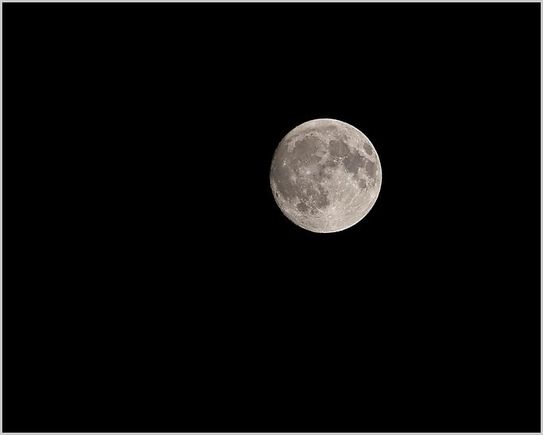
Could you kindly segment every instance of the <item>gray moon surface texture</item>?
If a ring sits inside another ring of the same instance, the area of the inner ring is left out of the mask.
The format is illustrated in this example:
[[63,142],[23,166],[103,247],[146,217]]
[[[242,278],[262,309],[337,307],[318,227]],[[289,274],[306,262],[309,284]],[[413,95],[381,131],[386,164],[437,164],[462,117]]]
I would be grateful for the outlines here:
[[275,201],[285,216],[301,228],[318,233],[328,233],[342,231],[356,224],[366,216],[376,202],[381,188],[382,174],[380,161],[374,146],[362,132],[347,123],[332,119],[316,119],[304,123],[291,130],[280,142],[273,157],[270,173],[270,182]]

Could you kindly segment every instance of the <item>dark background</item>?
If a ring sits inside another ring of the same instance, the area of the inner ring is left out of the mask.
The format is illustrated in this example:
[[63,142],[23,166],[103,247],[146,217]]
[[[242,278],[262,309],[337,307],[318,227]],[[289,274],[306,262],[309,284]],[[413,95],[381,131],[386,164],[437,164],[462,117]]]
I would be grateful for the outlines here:
[[[540,431],[540,5],[530,4],[3,4],[4,336],[4,431]],[[276,144],[296,125],[319,116],[348,121],[368,135],[380,155],[384,176],[380,197],[368,217],[341,233],[317,235],[296,227],[280,213],[269,188],[269,167]]]

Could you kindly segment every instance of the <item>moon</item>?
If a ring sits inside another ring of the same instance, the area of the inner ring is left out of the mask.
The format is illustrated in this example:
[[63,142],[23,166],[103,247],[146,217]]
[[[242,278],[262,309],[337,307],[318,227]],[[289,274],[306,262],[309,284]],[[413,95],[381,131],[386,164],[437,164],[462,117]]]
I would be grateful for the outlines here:
[[299,227],[317,233],[329,233],[341,231],[351,227],[363,219],[375,204],[380,191],[382,179],[381,165],[377,152],[368,138],[359,130],[347,123],[333,119],[316,119],[304,123],[291,130],[279,143],[273,157],[270,172],[270,183],[275,201],[285,216]]

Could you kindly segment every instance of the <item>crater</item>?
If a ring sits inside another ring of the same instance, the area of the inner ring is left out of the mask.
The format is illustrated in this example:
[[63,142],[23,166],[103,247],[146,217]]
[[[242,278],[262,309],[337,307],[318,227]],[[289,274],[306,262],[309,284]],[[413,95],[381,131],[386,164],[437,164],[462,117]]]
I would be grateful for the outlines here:
[[306,198],[308,203],[318,208],[323,208],[327,207],[330,203],[327,193],[323,186],[318,185],[315,187],[311,187],[313,186],[307,188],[307,194]]
[[300,212],[305,213],[309,210],[308,206],[305,203],[301,202],[296,206]]
[[326,135],[337,135],[339,130],[337,126],[332,124],[328,124],[328,125],[321,127],[316,128],[322,133]]

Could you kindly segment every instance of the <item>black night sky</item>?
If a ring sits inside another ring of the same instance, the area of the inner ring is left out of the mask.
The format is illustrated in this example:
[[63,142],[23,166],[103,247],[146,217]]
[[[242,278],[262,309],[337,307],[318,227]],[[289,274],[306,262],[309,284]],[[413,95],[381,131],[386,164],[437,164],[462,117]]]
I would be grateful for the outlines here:
[[[361,432],[540,432],[540,4],[59,4],[3,3],[3,192],[4,196],[3,369],[4,432],[68,431]],[[384,178],[378,202],[362,222],[343,232],[320,235],[300,229],[285,218],[274,202],[269,185],[270,160],[280,139],[300,122],[323,117],[344,120],[366,133],[379,153]]]

